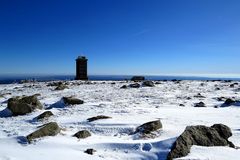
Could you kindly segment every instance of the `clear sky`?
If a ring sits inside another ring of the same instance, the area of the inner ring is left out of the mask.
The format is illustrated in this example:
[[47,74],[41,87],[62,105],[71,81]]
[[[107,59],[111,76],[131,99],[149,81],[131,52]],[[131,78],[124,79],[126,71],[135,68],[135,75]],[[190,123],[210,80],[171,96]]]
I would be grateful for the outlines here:
[[132,74],[240,74],[240,0],[27,0],[0,0],[0,74],[75,74],[75,58],[79,55],[84,55],[88,57],[89,61],[89,74],[115,74],[119,75]]

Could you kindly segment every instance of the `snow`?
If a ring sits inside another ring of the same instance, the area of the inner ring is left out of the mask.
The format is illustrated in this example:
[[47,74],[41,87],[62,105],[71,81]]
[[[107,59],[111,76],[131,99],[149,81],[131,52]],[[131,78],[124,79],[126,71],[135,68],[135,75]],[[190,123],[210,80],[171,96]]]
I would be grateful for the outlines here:
[[[218,81],[214,82],[200,81],[182,81],[178,84],[170,81],[162,82],[154,87],[148,87],[120,89],[121,86],[130,83],[118,81],[114,84],[110,81],[103,82],[98,80],[92,84],[87,84],[75,85],[81,81],[71,81],[69,88],[62,91],[54,91],[54,87],[46,87],[47,83],[41,82],[37,83],[0,85],[0,111],[0,160],[50,160],[54,159],[63,160],[69,159],[73,160],[78,159],[152,159],[157,159],[164,160],[169,152],[172,145],[176,139],[184,130],[188,125],[203,125],[210,126],[216,123],[222,123],[229,126],[232,129],[233,135],[230,139],[236,146],[240,146],[240,110],[239,106],[220,107],[216,108],[214,106],[221,106],[223,102],[216,101],[216,97],[223,97],[240,99],[240,92],[236,90],[239,85],[234,88],[229,87],[230,83],[222,82]],[[43,121],[38,121],[34,120],[35,117],[44,112],[44,110],[38,110],[24,116],[11,117],[9,112],[6,108],[8,99],[14,96],[31,95],[38,93],[42,95],[38,97],[45,108],[53,112],[55,116]],[[240,155],[240,150],[234,149],[227,147],[209,147],[193,146],[189,155],[180,159],[209,160],[226,160],[237,159]],[[63,129],[60,134],[54,137],[44,137],[31,144],[26,143],[24,137],[34,131],[43,124],[52,121],[57,122]],[[144,138],[138,135],[129,134],[134,131],[136,127],[144,123],[160,119],[163,125],[163,129],[154,133],[154,137]],[[74,96],[83,100],[85,103],[81,105],[67,106],[60,100],[64,96]],[[92,136],[83,140],[79,140],[71,136],[78,131],[86,129],[91,132]],[[86,119],[99,115],[104,115],[112,117],[111,119],[100,120],[89,123]],[[202,101],[206,104],[207,108],[195,108],[193,104]],[[89,155],[83,152],[88,148],[92,148],[98,151],[93,155]],[[198,98],[194,97],[199,93],[207,98]],[[179,104],[184,104],[186,107],[180,107]],[[215,90],[216,86],[222,90]],[[187,97],[193,98],[187,101]]]

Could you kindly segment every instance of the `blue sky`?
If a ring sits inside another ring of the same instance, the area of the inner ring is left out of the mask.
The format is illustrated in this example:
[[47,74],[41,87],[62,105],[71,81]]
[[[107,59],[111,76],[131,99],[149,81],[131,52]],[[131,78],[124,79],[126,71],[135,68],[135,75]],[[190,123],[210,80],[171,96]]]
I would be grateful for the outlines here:
[[85,54],[89,60],[89,74],[115,74],[119,75],[132,74],[240,74],[240,0],[204,0],[28,0],[0,0],[0,74],[75,74],[75,58],[79,55]]

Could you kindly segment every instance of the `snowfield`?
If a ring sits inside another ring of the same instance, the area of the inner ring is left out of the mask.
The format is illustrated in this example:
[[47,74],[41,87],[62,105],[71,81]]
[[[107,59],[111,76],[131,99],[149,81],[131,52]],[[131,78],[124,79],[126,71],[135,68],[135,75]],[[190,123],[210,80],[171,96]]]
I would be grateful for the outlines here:
[[[54,91],[55,87],[49,87],[45,82],[18,84],[0,85],[0,160],[50,160],[54,159],[58,160],[103,159],[114,159],[124,160],[128,159],[155,160],[165,160],[172,146],[176,139],[185,129],[188,125],[203,125],[210,126],[217,123],[225,124],[231,128],[233,135],[229,140],[233,142],[236,146],[240,146],[240,106],[219,107],[225,102],[217,100],[218,97],[222,97],[240,99],[240,84],[230,87],[233,82],[215,81],[182,81],[178,83],[171,81],[161,81],[153,87],[147,87],[120,89],[121,86],[130,84],[130,82],[120,81],[93,81],[90,83],[86,83],[79,81],[70,81],[67,89],[60,91]],[[38,110],[23,116],[12,117],[10,112],[6,108],[8,99],[15,96],[29,95],[40,94],[38,98],[45,108],[53,112],[54,116],[44,121],[36,121],[34,118],[46,110]],[[179,158],[183,160],[237,160],[240,156],[240,150],[227,147],[209,147],[193,146],[190,153],[187,157]],[[25,137],[47,122],[57,122],[62,129],[61,133],[53,137],[47,137],[41,138],[31,144],[26,143]],[[137,134],[132,134],[138,125],[158,119],[162,120],[163,128],[148,137],[143,137]],[[84,101],[84,104],[78,105],[65,105],[61,100],[63,96],[73,96]],[[77,132],[84,129],[89,130],[93,136],[88,138],[79,140],[72,136]],[[87,119],[98,115],[103,115],[113,117],[110,119],[100,120],[88,123]],[[88,148],[92,148],[97,151],[93,155],[89,155],[83,152]],[[194,107],[194,104],[203,101],[207,107],[198,108]],[[198,97],[198,93],[205,97]]]

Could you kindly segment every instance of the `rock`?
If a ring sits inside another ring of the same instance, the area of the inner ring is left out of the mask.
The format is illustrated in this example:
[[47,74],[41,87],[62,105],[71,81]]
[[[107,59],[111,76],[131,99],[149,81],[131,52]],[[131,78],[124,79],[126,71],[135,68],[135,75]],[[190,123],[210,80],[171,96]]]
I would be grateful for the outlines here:
[[68,89],[68,86],[64,84],[62,84],[58,86],[54,89],[57,90],[61,90]]
[[224,101],[228,98],[224,97],[219,97],[215,98],[217,101]]
[[127,89],[127,85],[123,85],[120,89]]
[[47,111],[43,113],[36,117],[37,120],[40,120],[48,118],[54,115],[51,111]]
[[43,107],[39,100],[38,101],[37,96],[33,95],[35,96],[31,96],[17,97],[11,98],[8,100],[8,104],[7,108],[12,112],[14,116],[23,115],[30,113],[36,109],[42,109]]
[[97,151],[93,149],[86,149],[88,150],[84,151],[84,153],[88,153],[86,154],[92,155]]
[[143,76],[133,76],[131,79],[131,81],[144,81],[145,79],[145,77]]
[[80,131],[73,135],[73,137],[77,137],[79,139],[84,139],[91,136],[91,133],[90,132],[86,130],[81,130],[83,131]]
[[196,107],[206,107],[205,103],[201,102],[197,103],[193,106]]
[[231,130],[228,126],[220,124],[215,124],[210,128],[214,128],[219,134],[219,135],[225,139],[227,139],[232,136],[232,134]]
[[193,99],[190,97],[185,98],[188,100],[189,100]]
[[46,85],[49,86],[56,86],[67,85],[60,81],[58,82],[51,82]]
[[107,116],[101,115],[98,116],[86,119],[90,122],[91,122],[102,119],[108,119],[112,118]]
[[82,104],[85,102],[81,100],[76,98],[70,97],[64,97],[62,98],[64,103],[69,105],[73,105]]
[[227,83],[231,83],[233,81],[231,80],[224,80],[223,82]]
[[232,136],[232,132],[231,132],[230,128],[225,125],[221,124],[216,124],[211,127],[201,126],[202,125],[196,126],[191,126],[187,127],[183,133],[178,137],[172,148],[170,153],[168,155],[167,160],[171,160],[177,158],[183,157],[187,155],[190,151],[192,145],[205,146],[227,146],[234,147],[233,143],[229,141],[228,142],[228,138]]
[[199,93],[193,97],[198,98],[206,98],[206,97],[201,95],[201,93]]
[[36,93],[36,94],[33,95],[37,97],[41,96],[41,94],[40,93]]
[[155,86],[153,82],[151,81],[144,81],[142,85],[145,86],[150,87],[154,87]]
[[130,84],[129,87],[132,88],[140,88],[140,84],[138,83],[133,83],[135,84]]
[[52,122],[45,124],[42,126],[36,131],[30,134],[26,137],[30,143],[32,141],[35,139],[47,136],[54,136],[58,134],[59,132],[60,134],[60,130],[61,130],[57,123],[55,122]]
[[38,81],[35,79],[24,79],[26,80],[22,80],[21,79],[20,84],[29,83],[34,83]]
[[154,83],[157,85],[162,84],[162,83],[158,81]]
[[229,98],[223,103],[226,105],[230,105],[235,103],[236,101]]
[[146,144],[142,144],[142,151],[149,152],[151,151],[153,147],[151,143],[144,143]]
[[179,106],[184,107],[186,105],[182,104],[179,104]]
[[136,128],[136,129],[135,133],[139,133],[148,134],[154,131],[156,131],[162,128],[162,122],[161,124],[160,120],[155,120],[157,121],[152,121],[144,124]]

